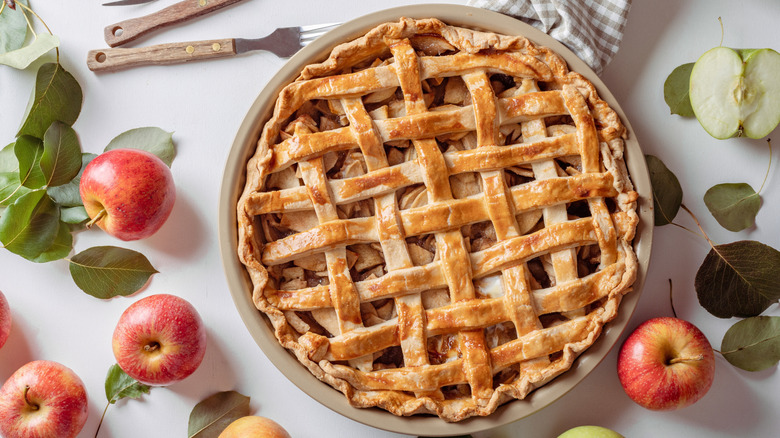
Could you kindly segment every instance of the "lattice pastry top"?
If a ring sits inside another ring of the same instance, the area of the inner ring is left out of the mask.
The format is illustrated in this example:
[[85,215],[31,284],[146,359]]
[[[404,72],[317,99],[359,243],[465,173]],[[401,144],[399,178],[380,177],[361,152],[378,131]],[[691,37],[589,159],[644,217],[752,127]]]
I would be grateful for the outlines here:
[[297,80],[282,90],[247,168],[246,185],[238,204],[239,256],[252,278],[254,304],[270,318],[277,337],[316,377],[343,392],[355,407],[378,406],[398,415],[432,413],[449,422],[492,413],[502,402],[520,398],[570,368],[575,357],[595,341],[635,279],[637,262],[631,245],[637,223],[636,198],[623,162],[623,124],[583,76],[569,71],[557,54],[518,36],[504,36],[449,26],[435,19],[403,20],[378,26],[359,39],[336,47],[324,62],[305,67]]

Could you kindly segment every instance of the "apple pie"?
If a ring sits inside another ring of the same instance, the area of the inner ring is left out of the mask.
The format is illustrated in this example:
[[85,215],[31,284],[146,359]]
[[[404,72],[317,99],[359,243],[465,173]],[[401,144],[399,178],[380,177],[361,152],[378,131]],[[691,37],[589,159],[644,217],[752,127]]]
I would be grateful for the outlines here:
[[306,66],[280,93],[247,166],[245,186],[238,203],[238,254],[252,281],[253,304],[271,320],[277,339],[315,376],[343,393],[354,407],[379,407],[397,415],[432,414],[450,422],[493,413],[502,403],[522,398],[570,368],[576,357],[596,341],[604,325],[616,316],[622,296],[630,290],[638,269],[632,245],[638,221],[635,193],[624,163],[624,125],[586,77],[571,71],[559,55],[526,39],[451,26],[436,19],[404,19],[382,24],[356,39],[335,47],[323,62]]

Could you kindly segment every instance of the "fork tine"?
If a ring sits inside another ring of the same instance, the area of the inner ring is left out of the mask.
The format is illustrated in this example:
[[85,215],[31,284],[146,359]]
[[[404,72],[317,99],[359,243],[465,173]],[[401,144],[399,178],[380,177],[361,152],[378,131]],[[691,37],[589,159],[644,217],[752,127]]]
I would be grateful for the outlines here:
[[334,28],[340,25],[342,23],[328,23],[326,24],[312,25],[299,27],[300,33],[300,42],[303,47],[307,45],[317,38],[323,35]]
[[319,35],[323,34],[333,28],[338,26],[343,23],[337,22],[332,23],[320,24],[301,26],[300,25],[299,29],[302,35],[306,35],[313,32],[318,32]]
[[321,31],[323,32],[311,32],[303,34],[302,32],[301,37],[301,41],[304,45],[323,35],[328,32],[324,31]]

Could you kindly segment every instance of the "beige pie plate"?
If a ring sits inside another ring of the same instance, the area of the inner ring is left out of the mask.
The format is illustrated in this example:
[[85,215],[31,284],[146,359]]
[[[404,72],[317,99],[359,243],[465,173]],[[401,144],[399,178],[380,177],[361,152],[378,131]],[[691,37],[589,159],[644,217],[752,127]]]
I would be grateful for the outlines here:
[[[269,82],[249,110],[236,136],[225,167],[219,205],[219,237],[224,268],[234,302],[244,322],[257,343],[274,365],[301,390],[331,409],[353,420],[385,430],[413,435],[443,436],[468,434],[497,427],[531,415],[564,395],[591,372],[606,355],[619,338],[637,304],[647,269],[651,249],[653,217],[650,180],[643,155],[630,124],[615,99],[602,82],[588,66],[562,44],[533,27],[505,15],[466,6],[433,4],[402,7],[380,11],[346,23],[315,41],[291,58]],[[606,326],[597,342],[581,355],[570,370],[533,392],[524,400],[512,400],[487,417],[472,417],[458,423],[447,423],[435,416],[398,417],[378,408],[361,409],[350,406],[344,395],[316,378],[279,344],[266,317],[254,307],[251,298],[251,282],[237,256],[236,204],[244,183],[246,162],[253,153],[262,128],[271,115],[278,92],[288,83],[293,81],[304,66],[323,60],[334,46],[359,36],[379,23],[398,20],[402,16],[413,18],[437,18],[449,24],[511,35],[523,35],[536,43],[553,49],[567,61],[571,70],[581,73],[595,85],[600,95],[620,116],[627,129],[626,159],[631,178],[639,195],[638,210],[640,221],[634,244],[639,263],[639,271],[632,292],[626,295],[616,318]]]

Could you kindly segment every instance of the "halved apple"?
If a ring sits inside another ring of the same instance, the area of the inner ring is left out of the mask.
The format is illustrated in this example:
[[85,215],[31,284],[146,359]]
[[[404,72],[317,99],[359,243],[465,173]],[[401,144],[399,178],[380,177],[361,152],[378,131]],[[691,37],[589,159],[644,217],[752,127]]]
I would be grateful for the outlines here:
[[696,62],[691,72],[689,94],[692,108],[697,118],[705,130],[714,137],[720,139],[729,138],[739,133],[751,138],[762,138],[770,133],[780,122],[780,54],[772,49],[752,49],[736,50],[725,47],[716,47],[704,53]]

